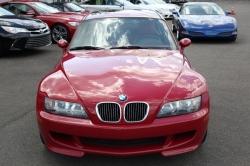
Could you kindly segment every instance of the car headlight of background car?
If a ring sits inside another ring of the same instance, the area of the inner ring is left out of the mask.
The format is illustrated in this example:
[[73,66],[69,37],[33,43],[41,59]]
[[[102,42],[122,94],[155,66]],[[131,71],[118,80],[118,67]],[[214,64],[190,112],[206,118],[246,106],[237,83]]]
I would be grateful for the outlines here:
[[78,27],[77,26],[80,24],[77,22],[68,22],[70,25]]
[[156,117],[158,118],[163,117],[174,116],[179,115],[186,114],[190,113],[195,112],[201,109],[201,96],[199,96],[194,98],[182,100],[171,102],[167,102],[169,103],[164,104],[159,112]]
[[44,103],[45,111],[49,112],[50,113],[67,116],[82,118],[86,118],[89,119],[89,117],[86,112],[84,108],[79,104],[70,102],[63,101],[52,99],[45,97],[44,99]]
[[31,32],[26,29],[22,28],[11,27],[3,26],[1,27],[6,31],[10,33],[17,34],[15,33],[26,32]]

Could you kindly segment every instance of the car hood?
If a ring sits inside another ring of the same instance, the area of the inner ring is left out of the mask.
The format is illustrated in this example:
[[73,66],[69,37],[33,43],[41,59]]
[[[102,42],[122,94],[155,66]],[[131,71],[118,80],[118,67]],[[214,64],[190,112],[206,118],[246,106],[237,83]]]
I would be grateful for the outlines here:
[[212,16],[204,15],[199,16],[195,15],[181,15],[181,17],[180,21],[183,27],[187,29],[207,29],[211,30],[212,29],[235,29],[237,25],[236,24],[236,20],[232,17],[227,16],[223,15],[210,15]]
[[[155,50],[143,50],[97,50],[73,51],[66,54],[62,61],[62,65],[65,75],[69,82],[67,84],[73,87],[74,91],[70,93],[60,89],[66,85],[61,81],[57,83],[53,81],[44,81],[41,86],[48,97],[69,100],[72,96],[67,97],[67,95],[76,93],[77,95],[83,103],[92,121],[96,123],[104,123],[97,118],[96,111],[96,105],[101,102],[118,102],[123,110],[125,103],[133,101],[140,101],[147,102],[150,107],[148,118],[140,123],[145,123],[153,121],[160,108],[161,104],[170,101],[193,97],[205,92],[203,77],[198,75],[197,73],[189,68],[185,60],[179,51]],[[124,94],[128,96],[127,102],[121,102],[117,99],[120,94]],[[55,74],[50,78],[46,78],[46,80],[53,80],[58,77],[59,78],[62,76]],[[190,81],[185,81],[187,77]],[[53,94],[51,94],[51,89],[53,89]],[[118,123],[126,123],[122,121]]]
[[37,29],[44,28],[46,26],[41,20],[27,17],[19,15],[7,15],[3,16],[0,16],[0,26],[8,26],[21,28],[32,29]]

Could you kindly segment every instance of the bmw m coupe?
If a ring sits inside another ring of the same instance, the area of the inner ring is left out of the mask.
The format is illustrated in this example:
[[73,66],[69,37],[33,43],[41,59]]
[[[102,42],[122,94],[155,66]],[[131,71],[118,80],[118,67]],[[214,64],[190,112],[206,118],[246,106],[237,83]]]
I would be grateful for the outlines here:
[[59,40],[58,45],[63,49],[64,55],[59,61],[54,70],[42,79],[39,86],[37,96],[37,119],[42,141],[51,151],[62,154],[80,157],[88,153],[107,155],[125,156],[155,153],[160,153],[164,156],[174,155],[189,152],[197,149],[206,138],[209,115],[209,94],[206,81],[203,76],[195,71],[182,51],[192,43],[189,39],[183,39],[180,43],[181,49],[177,44],[170,29],[162,16],[152,11],[123,10],[113,11],[101,11],[90,13],[79,26],[70,44],[65,40]]

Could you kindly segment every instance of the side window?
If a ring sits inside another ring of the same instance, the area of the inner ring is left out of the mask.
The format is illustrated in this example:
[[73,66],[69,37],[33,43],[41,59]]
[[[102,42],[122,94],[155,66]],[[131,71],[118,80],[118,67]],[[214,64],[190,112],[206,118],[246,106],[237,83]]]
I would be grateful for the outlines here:
[[9,10],[10,5],[8,4],[4,4],[6,5],[2,5],[5,9]]
[[116,1],[115,0],[115,5],[121,6],[120,5],[122,4],[120,2]]
[[9,9],[7,9],[15,13],[16,14],[27,14],[27,11],[34,11],[35,12],[30,6],[23,4],[10,4]]
[[71,12],[69,9],[64,6],[63,8],[64,10],[63,11],[67,12]]
[[106,5],[115,5],[115,1],[113,0],[106,0]]
[[134,4],[140,4],[142,2],[140,0],[136,0]]
[[56,6],[58,8],[60,8],[63,12],[64,10],[64,6],[62,5],[53,5]]

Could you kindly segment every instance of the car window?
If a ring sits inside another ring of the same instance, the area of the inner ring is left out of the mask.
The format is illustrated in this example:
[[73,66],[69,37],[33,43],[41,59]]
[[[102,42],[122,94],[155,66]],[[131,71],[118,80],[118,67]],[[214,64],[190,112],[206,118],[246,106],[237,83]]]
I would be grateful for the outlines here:
[[59,8],[63,11],[64,11],[64,7],[65,6],[56,4],[53,6],[55,6]]
[[182,14],[187,15],[225,15],[223,11],[219,6],[215,5],[188,5],[183,8]]
[[[9,15],[14,15],[14,14],[7,10],[1,7],[0,8],[0,16]],[[6,5],[6,7],[7,7],[7,6]]]
[[13,3],[14,4],[10,4],[8,10],[9,10],[16,14],[27,14],[28,11],[34,11],[35,12],[31,7],[25,4]]
[[71,48],[85,46],[105,47],[106,48],[122,46],[141,46],[146,48],[159,49],[163,49],[176,50],[176,46],[172,36],[166,24],[163,20],[156,19],[140,18],[106,18],[102,19],[98,19],[86,20],[79,26],[74,39],[72,40]]
[[84,10],[81,6],[80,6],[74,3],[65,3],[65,7],[66,6],[71,10],[75,12],[85,11]]
[[64,12],[71,12],[68,8],[64,6],[63,9]]
[[41,2],[33,2],[29,4],[32,6],[41,13],[46,14],[52,13],[56,13],[61,12],[59,9],[49,4]]
[[105,1],[101,0],[90,0],[84,3],[87,3],[85,4],[92,5],[105,5]]

